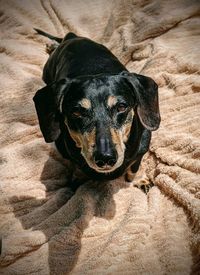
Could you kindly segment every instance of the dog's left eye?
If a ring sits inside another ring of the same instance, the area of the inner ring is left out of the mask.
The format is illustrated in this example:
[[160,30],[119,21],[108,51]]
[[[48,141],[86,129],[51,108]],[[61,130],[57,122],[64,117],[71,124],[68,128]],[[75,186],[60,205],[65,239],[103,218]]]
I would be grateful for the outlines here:
[[126,111],[128,106],[126,105],[128,104],[122,103],[118,103],[116,107],[117,107],[117,111],[118,113],[122,113]]

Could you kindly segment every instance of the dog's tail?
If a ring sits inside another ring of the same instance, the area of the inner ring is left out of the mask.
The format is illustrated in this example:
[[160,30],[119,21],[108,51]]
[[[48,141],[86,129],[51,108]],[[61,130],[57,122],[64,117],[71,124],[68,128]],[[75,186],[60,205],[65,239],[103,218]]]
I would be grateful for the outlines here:
[[54,40],[60,44],[63,40],[65,40],[72,39],[77,37],[77,35],[71,32],[68,33],[64,38],[56,37],[39,29],[35,28],[33,29],[40,35],[47,37],[52,40]]
[[33,29],[40,35],[47,37],[52,40],[54,40],[59,43],[61,43],[63,39],[63,38],[56,37],[39,29],[35,28]]

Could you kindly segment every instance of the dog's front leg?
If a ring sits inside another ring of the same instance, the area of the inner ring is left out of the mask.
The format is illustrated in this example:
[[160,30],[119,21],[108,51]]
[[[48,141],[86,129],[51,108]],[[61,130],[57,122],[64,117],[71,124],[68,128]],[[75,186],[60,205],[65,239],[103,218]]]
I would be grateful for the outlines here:
[[125,176],[125,180],[129,182],[132,182],[134,179],[136,174],[139,169],[140,164],[142,159],[142,155],[141,157],[138,158],[140,159],[138,159],[130,166],[126,172]]
[[154,185],[147,176],[146,173],[144,165],[140,165],[142,157],[140,159],[136,161],[133,165],[129,167],[126,173],[125,177],[126,181],[131,182],[133,182],[134,186],[140,189],[145,193],[147,194],[150,188],[154,186]]
[[68,181],[67,185],[71,188],[71,190],[75,192],[77,189],[89,179],[73,162],[70,162],[67,179]]

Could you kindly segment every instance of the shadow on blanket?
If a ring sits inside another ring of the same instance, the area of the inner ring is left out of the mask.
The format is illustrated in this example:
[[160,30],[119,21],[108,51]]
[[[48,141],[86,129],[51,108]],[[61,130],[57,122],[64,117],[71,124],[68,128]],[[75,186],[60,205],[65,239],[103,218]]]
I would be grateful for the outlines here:
[[[49,253],[48,258],[50,274],[54,274],[57,269],[62,270],[62,274],[65,274],[71,271],[77,263],[79,254],[81,250],[81,239],[84,231],[88,226],[90,221],[93,217],[97,217],[109,220],[115,216],[115,203],[113,196],[119,189],[128,187],[129,184],[121,181],[99,182],[90,181],[82,186],[74,193],[67,187],[67,183],[59,180],[59,174],[51,181],[52,173],[58,173],[58,167],[57,159],[54,159],[57,154],[54,150],[52,150],[49,157],[44,166],[40,179],[46,190],[46,198],[40,200],[28,195],[20,199],[29,202],[35,209],[31,212],[29,206],[27,209],[27,215],[18,214],[19,209],[15,209],[15,201],[19,199],[15,196],[10,199],[10,203],[13,208],[15,216],[21,223],[24,229],[24,230],[41,231],[45,234]],[[61,174],[66,174],[66,168],[62,167]],[[38,247],[34,247],[36,250]]]

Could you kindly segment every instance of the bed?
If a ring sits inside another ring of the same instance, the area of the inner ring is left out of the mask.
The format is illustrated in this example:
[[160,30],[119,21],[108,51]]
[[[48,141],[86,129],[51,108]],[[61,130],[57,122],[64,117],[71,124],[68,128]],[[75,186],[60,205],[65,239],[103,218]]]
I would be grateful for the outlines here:
[[[175,1],[133,0],[98,0],[74,1],[36,0],[32,1],[18,0],[2,0],[0,4],[0,30],[1,34],[0,47],[1,60],[0,65],[0,187],[0,235],[1,245],[0,274],[60,274],[151,274],[155,275],[168,274],[200,274],[200,75],[200,16],[200,5],[198,1],[180,0]],[[37,90],[44,85],[41,78],[43,66],[48,58],[45,48],[48,38],[35,35],[34,26],[62,38],[69,31],[88,37],[107,46],[130,71],[146,75],[151,77],[159,84],[159,96],[162,121],[159,129],[153,133],[150,149],[143,161],[142,165],[148,178],[154,185],[147,194],[137,187],[138,182],[128,183],[122,178],[113,181],[101,183],[89,181],[78,189],[75,195],[67,185],[66,179],[68,164],[59,154],[53,144],[46,144],[41,134],[32,98]]]

